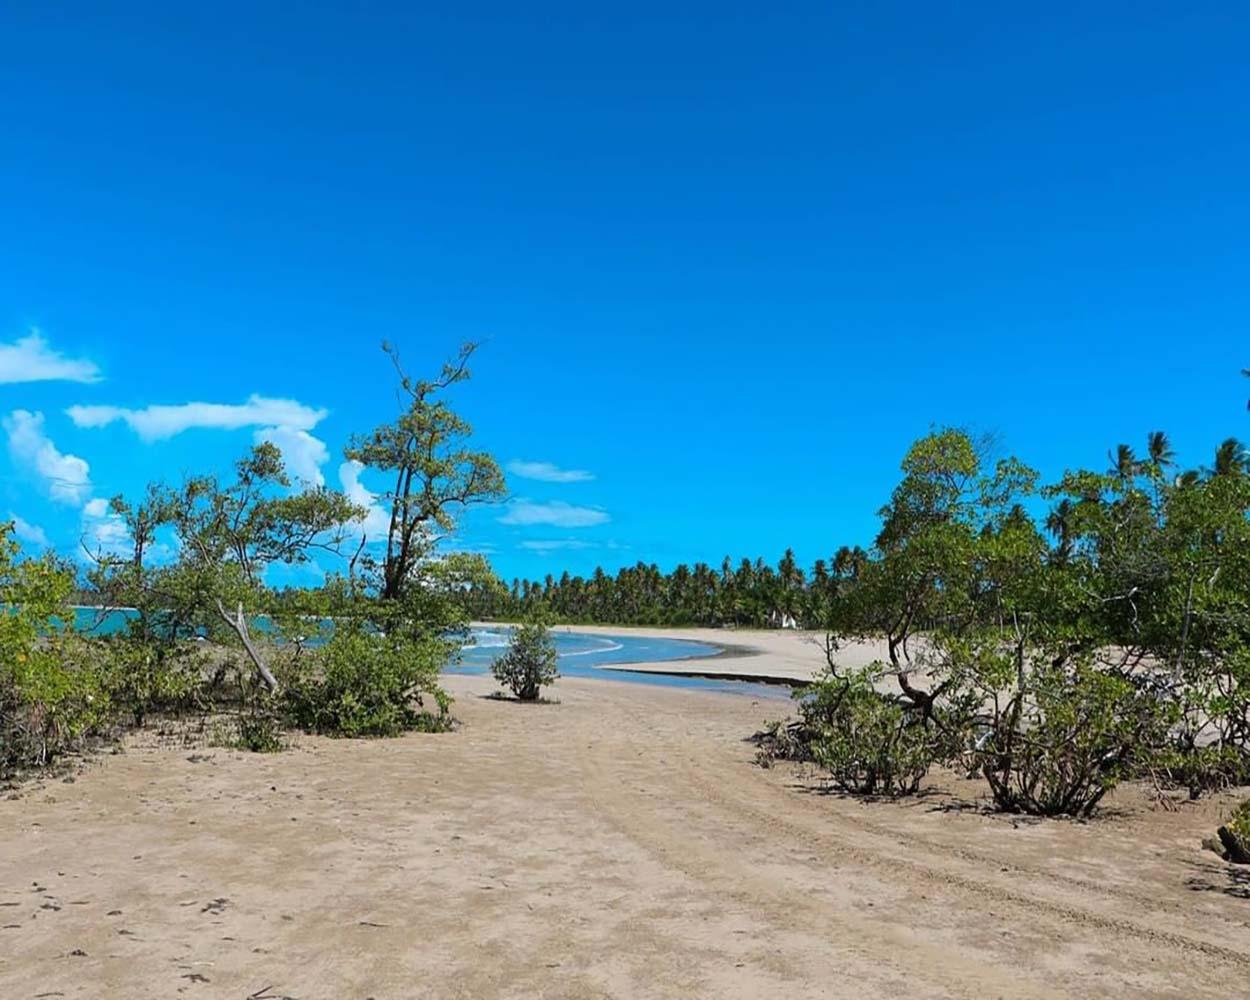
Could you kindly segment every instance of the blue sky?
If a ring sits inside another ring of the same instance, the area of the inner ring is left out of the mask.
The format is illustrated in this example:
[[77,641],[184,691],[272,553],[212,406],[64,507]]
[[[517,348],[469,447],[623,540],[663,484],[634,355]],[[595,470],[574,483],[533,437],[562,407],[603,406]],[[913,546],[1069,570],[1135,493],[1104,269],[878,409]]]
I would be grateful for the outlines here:
[[1050,477],[1072,464],[1103,466],[1109,446],[1165,428],[1186,463],[1200,464],[1228,434],[1250,436],[1240,369],[1250,363],[1249,12],[1239,4],[1083,5],[760,4],[320,5],[295,17],[289,5],[41,5],[16,3],[0,11],[0,210],[0,416],[0,516],[19,516],[29,537],[72,552],[84,530],[108,535],[98,500],[158,478],[228,463],[259,435],[277,437],[308,473],[339,487],[345,437],[391,416],[395,404],[381,339],[397,342],[411,369],[431,371],[466,338],[485,341],[458,404],[502,463],[549,463],[508,476],[514,504],[467,517],[462,544],[487,551],[504,576],[761,554],[773,560],[790,544],[806,564],[845,543],[868,542],[907,444],[937,422],[986,430]]

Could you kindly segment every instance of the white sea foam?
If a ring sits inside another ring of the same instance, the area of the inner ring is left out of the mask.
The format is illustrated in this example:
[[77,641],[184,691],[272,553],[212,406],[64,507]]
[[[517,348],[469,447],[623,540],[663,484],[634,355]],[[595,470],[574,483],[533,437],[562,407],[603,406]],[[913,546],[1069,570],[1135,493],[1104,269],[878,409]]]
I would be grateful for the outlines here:
[[573,652],[560,652],[561,658],[569,658],[600,653],[612,652],[623,648],[622,644],[606,640],[606,644],[602,646],[592,649]]
[[485,630],[471,630],[470,635],[470,640],[465,647],[488,648],[505,648],[510,644],[508,635],[504,633]]
[[[561,658],[569,658],[595,654],[614,652],[624,648],[622,644],[611,639],[564,632],[554,632],[553,637],[557,642],[557,649]],[[470,632],[470,638],[463,648],[470,649],[504,649],[510,645],[510,635],[505,632],[481,629],[475,629]],[[560,640],[566,637],[596,643],[593,648],[570,651],[560,649]]]

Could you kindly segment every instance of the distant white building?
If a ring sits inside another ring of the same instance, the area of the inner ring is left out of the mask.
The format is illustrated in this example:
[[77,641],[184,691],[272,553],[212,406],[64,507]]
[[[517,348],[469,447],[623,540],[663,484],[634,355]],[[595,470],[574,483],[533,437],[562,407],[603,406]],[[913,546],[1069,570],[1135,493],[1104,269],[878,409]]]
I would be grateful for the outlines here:
[[771,628],[788,629],[797,629],[798,625],[796,621],[790,614],[775,610],[770,611],[766,619],[767,626]]

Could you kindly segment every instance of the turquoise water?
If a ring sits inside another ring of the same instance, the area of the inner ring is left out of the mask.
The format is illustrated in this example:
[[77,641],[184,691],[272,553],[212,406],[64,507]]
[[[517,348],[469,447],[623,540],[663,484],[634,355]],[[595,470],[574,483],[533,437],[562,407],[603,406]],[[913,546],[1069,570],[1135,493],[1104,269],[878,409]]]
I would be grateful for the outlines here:
[[[661,674],[602,668],[633,663],[656,663],[703,659],[717,656],[721,652],[718,646],[696,641],[624,635],[585,634],[557,627],[552,632],[559,660],[559,670],[563,676],[617,680],[668,687],[688,688],[746,694],[756,697],[789,697],[789,687],[730,680]],[[492,661],[508,646],[507,628],[472,629],[473,642],[462,650],[462,663],[448,669],[452,673],[487,674]],[[709,671],[715,669],[714,664],[708,664]]]
[[[721,691],[761,697],[788,697],[788,687],[740,681],[660,674],[623,670],[605,670],[601,667],[640,663],[657,663],[710,658],[720,654],[717,646],[696,641],[623,635],[592,635],[555,627],[552,632],[559,660],[559,670],[563,676],[614,680],[670,687]],[[472,629],[468,643],[462,649],[461,662],[447,667],[447,672],[474,675],[487,675],[492,662],[508,646],[508,631],[505,627]],[[76,608],[76,625],[79,630],[97,635],[113,634],[125,628],[134,613],[124,610],[103,611],[93,608]],[[266,621],[261,615],[253,625],[257,634],[266,632]]]

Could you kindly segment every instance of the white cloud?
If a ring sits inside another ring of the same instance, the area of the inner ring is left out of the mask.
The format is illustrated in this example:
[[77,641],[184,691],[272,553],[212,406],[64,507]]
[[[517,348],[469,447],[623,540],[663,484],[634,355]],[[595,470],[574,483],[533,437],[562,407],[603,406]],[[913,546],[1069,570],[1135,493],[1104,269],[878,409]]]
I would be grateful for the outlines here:
[[498,519],[501,523],[513,525],[548,525],[567,528],[596,526],[610,521],[610,515],[603,509],[575,506],[562,501],[536,502],[525,499],[517,499],[508,505],[506,513]]
[[76,456],[61,453],[43,431],[44,417],[42,413],[34,413],[24,410],[16,410],[3,420],[3,426],[8,438],[9,452],[16,463],[30,469],[45,482],[50,497],[58,502],[75,505],[83,503],[91,494],[88,462]]
[[325,482],[320,466],[328,460],[329,452],[324,442],[305,431],[288,426],[265,427],[255,432],[254,443],[270,442],[280,449],[287,470],[294,479],[313,486],[322,486]]
[[573,539],[559,539],[555,540],[524,540],[519,543],[519,548],[537,552],[547,552],[559,550],[584,549],[592,547],[591,543]]
[[390,522],[390,512],[377,503],[377,495],[368,490],[360,481],[360,475],[364,468],[363,464],[355,460],[347,460],[339,466],[339,476],[343,491],[350,501],[366,510],[366,516],[361,526],[369,542],[384,541],[388,535]]
[[42,528],[26,521],[15,513],[10,513],[9,519],[13,524],[14,533],[19,540],[28,544],[41,548],[47,548],[49,544],[46,534]]
[[312,408],[293,400],[267,398],[254,394],[243,404],[223,404],[192,402],[176,405],[154,405],[137,410],[111,406],[72,406],[65,411],[77,426],[87,428],[103,427],[118,421],[126,422],[145,442],[167,439],[190,429],[237,429],[251,426],[284,428],[293,431],[310,431],[328,414],[326,410]]
[[549,462],[534,462],[519,460],[513,460],[507,464],[507,470],[517,477],[553,483],[570,483],[592,481],[595,477],[591,472],[584,470],[564,470]]
[[[84,505],[82,513],[82,543],[93,556],[99,554],[118,556],[129,556],[132,550],[130,535],[123,518],[109,510],[108,501],[102,498],[93,498]],[[149,556],[155,555],[156,551],[150,550]],[[154,546],[154,550],[164,546]]]
[[[89,499],[83,506],[81,520],[81,546],[86,549],[89,558],[101,555],[128,558],[133,556],[133,539],[123,517],[110,509],[110,502],[100,497]],[[157,536],[145,546],[145,562],[155,564],[169,563],[175,559],[180,548],[177,537],[171,528],[158,529]]]
[[445,556],[457,554],[489,556],[495,554],[497,550],[494,545],[487,543],[469,543],[452,540],[444,540],[444,547],[439,556]]
[[[289,585],[308,586],[317,587],[325,584],[328,574],[327,570],[313,558],[302,562],[292,563],[273,562],[266,565],[262,575],[266,585],[280,588]],[[315,627],[310,626],[310,631],[315,634]]]
[[8,384],[44,381],[69,381],[83,383],[92,383],[101,380],[99,369],[94,363],[84,359],[71,359],[52,349],[37,330],[33,330],[30,334],[11,343],[0,344],[0,384]]

